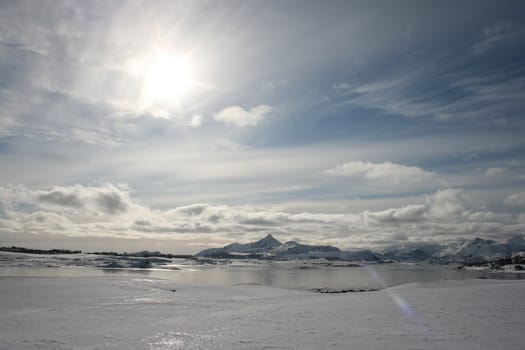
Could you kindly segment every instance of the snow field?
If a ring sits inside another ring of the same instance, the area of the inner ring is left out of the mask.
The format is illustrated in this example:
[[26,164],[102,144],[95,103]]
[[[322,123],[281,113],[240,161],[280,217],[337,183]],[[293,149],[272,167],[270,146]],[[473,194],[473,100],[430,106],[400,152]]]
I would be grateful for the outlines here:
[[322,294],[257,286],[233,286],[229,287],[185,285],[158,279],[109,276],[105,277],[59,278],[41,278],[9,277],[0,278],[0,349],[290,349],[521,349],[524,340],[525,282],[482,280],[447,281],[428,284],[411,284],[368,293]]

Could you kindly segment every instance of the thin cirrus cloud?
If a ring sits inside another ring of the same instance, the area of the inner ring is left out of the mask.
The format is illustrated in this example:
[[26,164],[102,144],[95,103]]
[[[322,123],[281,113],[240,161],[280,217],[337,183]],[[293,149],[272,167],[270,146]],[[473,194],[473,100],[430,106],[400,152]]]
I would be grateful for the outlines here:
[[[500,124],[519,123],[519,110],[523,108],[523,100],[525,96],[523,92],[524,80],[520,77],[510,77],[508,72],[498,73],[491,77],[475,72],[467,74],[460,78],[446,83],[434,92],[424,85],[423,81],[444,73],[431,68],[422,67],[419,71],[403,77],[394,76],[355,87],[345,83],[338,84],[335,92],[339,97],[334,97],[336,106],[355,105],[383,111],[390,114],[413,118],[427,117],[442,121],[463,120],[469,120],[479,123]],[[459,100],[458,95],[465,96]]]
[[[478,30],[478,40],[471,45],[454,49],[450,48],[443,53],[429,58],[422,52],[417,66],[409,69],[392,69],[377,77],[361,82],[352,82],[342,81],[333,85],[333,92],[331,96],[335,106],[360,106],[410,118],[430,118],[441,121],[449,121],[468,120],[475,123],[516,125],[521,123],[520,112],[524,107],[524,82],[522,69],[515,64],[525,36],[525,28],[522,23],[495,21]],[[487,72],[487,63],[492,60],[508,63],[507,70],[504,64],[492,67]]]
[[525,37],[525,31],[523,27],[511,22],[498,22],[484,28],[483,32],[484,36],[483,40],[477,43],[473,47],[473,49],[476,54],[482,54],[487,51],[495,49],[499,47],[500,48],[518,43]]
[[227,107],[222,110],[213,116],[214,120],[239,127],[255,126],[260,123],[263,119],[271,113],[273,109],[270,105],[258,105],[247,110],[239,106],[233,106]]

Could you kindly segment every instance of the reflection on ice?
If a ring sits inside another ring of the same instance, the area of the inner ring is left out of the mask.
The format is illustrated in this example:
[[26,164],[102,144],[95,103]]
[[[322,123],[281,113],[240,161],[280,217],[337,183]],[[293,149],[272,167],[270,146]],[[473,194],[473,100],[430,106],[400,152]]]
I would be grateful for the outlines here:
[[212,329],[209,333],[192,333],[176,331],[159,332],[151,336],[146,337],[143,342],[148,345],[148,349],[159,350],[171,350],[182,349],[186,350],[199,349],[212,349],[216,338],[220,337],[216,329]]
[[194,336],[188,333],[176,332],[168,332],[166,333],[158,333],[145,339],[145,343],[149,345],[150,349],[157,349],[161,350],[164,349],[168,350],[175,349],[191,349],[190,344],[194,341]]

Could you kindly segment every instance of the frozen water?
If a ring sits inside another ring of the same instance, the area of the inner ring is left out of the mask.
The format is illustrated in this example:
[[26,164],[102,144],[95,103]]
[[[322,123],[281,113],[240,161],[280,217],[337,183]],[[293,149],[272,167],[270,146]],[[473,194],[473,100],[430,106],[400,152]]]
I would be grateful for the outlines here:
[[106,277],[52,278],[0,277],[0,349],[308,349],[521,349],[523,341],[523,325],[525,282],[481,280],[446,281],[405,285],[369,293],[323,294],[258,286],[199,286],[152,278],[107,275]]
[[254,284],[294,289],[373,289],[413,282],[425,282],[448,279],[459,279],[483,277],[494,278],[524,278],[525,274],[492,274],[482,271],[455,270],[453,265],[376,264],[365,267],[355,263],[319,261],[281,261],[233,260],[229,262],[223,261],[218,265],[203,264],[190,259],[164,259],[112,256],[100,256],[87,254],[61,255],[56,256],[27,254],[4,253],[0,252],[0,276],[38,276],[42,277],[81,276],[127,275],[135,276],[144,275],[177,281],[183,283],[221,285]]

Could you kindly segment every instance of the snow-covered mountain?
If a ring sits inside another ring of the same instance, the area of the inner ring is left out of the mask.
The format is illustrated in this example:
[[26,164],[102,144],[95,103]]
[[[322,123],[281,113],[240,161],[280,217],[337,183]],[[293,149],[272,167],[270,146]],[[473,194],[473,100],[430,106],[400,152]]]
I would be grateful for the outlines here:
[[419,244],[415,243],[404,245],[399,245],[387,247],[382,253],[384,259],[396,261],[423,261],[445,263],[453,262],[462,263],[468,263],[489,262],[507,258],[525,251],[525,239],[521,236],[515,236],[502,243],[497,241],[478,238],[467,240],[461,240],[444,245],[432,244]]
[[262,257],[263,254],[268,253],[273,249],[282,245],[282,243],[274,238],[274,237],[270,234],[260,240],[255,242],[245,244],[237,243],[233,243],[220,248],[212,248],[203,250],[196,255],[198,257],[223,258],[233,258],[250,257],[251,254],[254,257]]
[[370,250],[366,249],[362,249],[364,250],[342,251],[341,252],[341,260],[348,261],[352,261],[373,262],[380,262],[384,260],[379,254],[375,253]]
[[282,243],[276,239],[271,234],[258,241],[245,244],[235,243],[219,248],[206,249],[197,254],[198,257],[221,258],[251,258],[284,260],[299,259],[320,259],[354,261],[388,261],[409,262],[465,263],[488,262],[510,257],[517,254],[525,254],[525,239],[521,236],[512,237],[503,243],[492,240],[477,238],[470,240],[463,240],[443,245],[432,243],[409,243],[402,245],[395,245],[387,247],[380,253],[367,250],[343,251],[336,247],[325,245],[311,245],[303,244],[293,241]]
[[441,250],[443,246],[438,244],[424,243],[410,243],[408,244],[400,245],[396,245],[390,246],[384,249],[382,253],[382,257],[387,260],[400,261],[411,261],[415,262],[420,261],[424,261],[430,258],[435,254]]
[[510,249],[512,254],[518,253],[521,252],[525,252],[525,239],[521,236],[515,236],[513,237],[508,239],[506,242]]
[[235,243],[226,246],[223,248],[229,252],[240,253],[263,253],[271,250],[282,245],[282,243],[276,239],[270,234],[260,240],[255,242],[245,244]]
[[272,253],[279,257],[283,258],[292,259],[306,259],[319,258],[336,259],[340,257],[341,252],[339,248],[331,246],[321,246],[309,245],[301,244],[295,241],[289,241],[275,248]]
[[204,250],[197,254],[198,257],[223,258],[257,258],[282,260],[301,259],[322,259],[337,260],[360,261],[380,261],[380,258],[374,253],[368,250],[352,252],[348,251],[342,251],[337,247],[326,245],[308,245],[299,243],[295,241],[290,241],[282,243],[275,239],[271,234],[256,242],[244,244],[236,243],[230,244],[221,248],[213,248]]
[[511,250],[508,244],[503,243],[499,243],[493,240],[485,240],[480,238],[476,238],[472,240],[464,240],[447,245],[437,252],[431,257],[431,260],[441,262],[467,262],[471,263],[476,262],[483,262],[496,260],[509,257],[511,253]]

